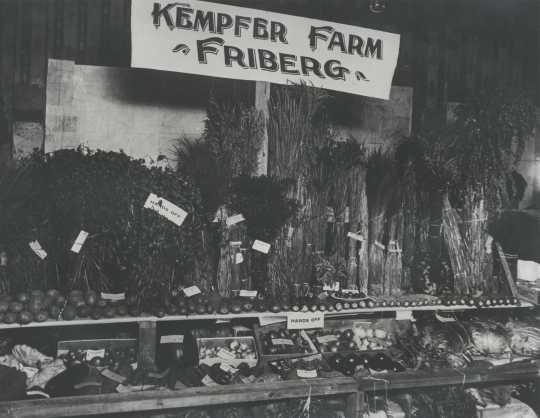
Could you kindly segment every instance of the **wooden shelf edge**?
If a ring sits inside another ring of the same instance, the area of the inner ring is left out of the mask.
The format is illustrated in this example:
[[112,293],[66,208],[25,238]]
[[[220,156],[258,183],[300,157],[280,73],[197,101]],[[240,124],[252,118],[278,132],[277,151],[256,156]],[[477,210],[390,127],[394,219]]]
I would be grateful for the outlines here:
[[[55,320],[51,320],[43,322],[32,322],[28,324],[0,324],[0,330],[43,327],[87,325],[115,324],[124,323],[155,322],[180,321],[221,320],[243,319],[250,318],[256,319],[261,318],[270,318],[279,319],[285,321],[287,316],[287,312],[281,312],[277,313],[267,312],[262,313],[256,312],[248,312],[250,313],[226,314],[185,315],[170,315],[160,318],[155,316],[125,317],[95,319]],[[368,308],[351,309],[337,312],[324,312],[326,318],[337,318],[350,316],[360,314],[375,314],[383,312],[401,312],[405,311],[422,312],[434,311],[445,312],[456,312],[476,310],[497,309],[509,309],[530,308],[536,306],[528,302],[523,302],[519,305],[507,306],[497,306],[478,309],[478,308],[465,305],[447,306],[443,305],[437,306],[403,307],[390,307]]]

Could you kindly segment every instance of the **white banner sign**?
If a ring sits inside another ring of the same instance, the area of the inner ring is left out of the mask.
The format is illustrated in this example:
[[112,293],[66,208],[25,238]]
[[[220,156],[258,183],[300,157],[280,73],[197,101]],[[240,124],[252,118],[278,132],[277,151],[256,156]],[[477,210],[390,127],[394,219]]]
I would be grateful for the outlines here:
[[194,0],[183,2],[144,0],[131,1],[132,67],[171,71],[234,79],[262,81],[284,84],[304,82],[313,86],[388,100],[399,51],[400,36],[396,34],[348,25],[252,9]]

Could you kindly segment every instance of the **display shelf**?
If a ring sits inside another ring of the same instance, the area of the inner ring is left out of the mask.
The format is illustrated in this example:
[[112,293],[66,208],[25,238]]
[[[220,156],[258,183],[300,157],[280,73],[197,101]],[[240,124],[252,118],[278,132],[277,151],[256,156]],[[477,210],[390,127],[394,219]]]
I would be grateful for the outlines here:
[[[89,325],[128,323],[149,322],[188,321],[226,320],[239,319],[257,319],[261,318],[270,319],[281,320],[285,321],[287,317],[287,312],[271,313],[273,312],[247,312],[249,313],[227,314],[219,314],[219,313],[199,315],[169,315],[162,317],[158,317],[150,315],[144,315],[136,317],[122,317],[94,319],[56,320],[50,320],[43,322],[31,322],[27,324],[0,324],[0,330],[7,329],[42,327]],[[473,306],[463,305],[448,306],[443,305],[405,307],[382,307],[350,309],[337,312],[324,312],[326,318],[337,318],[350,316],[360,314],[374,314],[384,312],[426,312],[430,311],[445,312],[457,312],[479,310],[530,308],[537,306],[531,303],[522,301],[520,305],[507,305],[478,308]]]
[[530,380],[538,379],[539,375],[539,365],[537,361],[511,363],[501,366],[494,366],[490,368],[480,367],[461,369],[444,369],[435,371],[408,371],[397,373],[384,373],[373,376],[373,378],[358,378],[359,389],[365,391],[372,391],[406,389],[424,387],[456,385],[463,385]]
[[151,412],[168,411],[183,408],[228,404],[232,403],[237,404],[241,403],[305,398],[309,396],[316,397],[343,395],[347,397],[347,407],[346,414],[347,418],[355,418],[360,416],[359,412],[362,404],[356,381],[351,378],[343,378],[299,380],[256,384],[202,387],[189,388],[177,391],[148,391],[113,394],[91,395],[22,401],[0,402],[0,416],[4,418],[37,418],[91,416],[119,414],[132,416]]

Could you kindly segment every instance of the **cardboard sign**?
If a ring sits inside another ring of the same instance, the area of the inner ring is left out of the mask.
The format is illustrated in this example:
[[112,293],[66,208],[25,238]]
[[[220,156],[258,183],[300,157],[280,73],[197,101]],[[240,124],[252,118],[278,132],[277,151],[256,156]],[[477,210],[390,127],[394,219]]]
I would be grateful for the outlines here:
[[201,293],[200,288],[199,290],[198,286],[191,286],[187,288],[184,288],[183,290],[184,294],[188,297],[192,297],[193,296]]
[[305,83],[311,86],[388,100],[399,51],[400,35],[356,26],[204,1],[175,2],[164,0],[139,0],[131,2],[131,67],[180,72],[222,78],[262,81],[281,84],[296,84]]
[[268,254],[270,250],[271,246],[271,244],[258,240],[256,240],[253,242],[252,249],[260,252],[266,254]]
[[181,226],[188,214],[187,212],[167,200],[156,195],[152,193],[150,193],[144,205],[145,208],[152,210],[179,226]]
[[227,228],[228,227],[230,227],[243,221],[245,221],[245,219],[243,215],[242,214],[238,214],[227,218],[226,221]]
[[32,250],[37,256],[43,260],[44,259],[47,257],[47,252],[41,247],[40,243],[36,240],[31,242],[30,241],[29,245]]
[[297,369],[297,376],[301,378],[315,378],[318,376],[317,371],[318,370],[309,370]]
[[347,236],[352,239],[356,241],[363,242],[364,240],[363,236],[359,234],[351,232],[348,232]]
[[241,297],[247,297],[252,298],[257,297],[258,291],[254,290],[240,290],[239,295]]
[[184,337],[184,335],[165,335],[160,337],[160,344],[166,344],[171,343],[178,344],[183,343]]
[[101,299],[113,301],[118,301],[125,300],[125,293],[106,293],[102,292],[101,295]]
[[105,368],[99,373],[105,377],[120,384],[126,382],[127,378],[114,372],[107,368]]
[[71,251],[75,253],[79,253],[87,238],[89,234],[89,233],[83,230],[81,230],[71,248]]
[[287,312],[287,329],[305,329],[324,328],[324,313],[320,312]]
[[273,345],[283,345],[294,346],[294,342],[290,339],[276,338],[277,339],[272,339],[271,341]]
[[86,361],[89,361],[96,357],[99,358],[104,358],[105,354],[105,349],[101,349],[95,350],[87,349],[85,357]]

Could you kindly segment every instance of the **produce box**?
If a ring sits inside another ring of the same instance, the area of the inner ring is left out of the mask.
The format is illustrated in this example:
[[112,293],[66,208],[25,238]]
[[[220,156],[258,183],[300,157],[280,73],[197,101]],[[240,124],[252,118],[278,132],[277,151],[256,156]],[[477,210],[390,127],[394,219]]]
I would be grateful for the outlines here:
[[345,319],[341,320],[326,320],[324,329],[307,331],[310,338],[321,353],[354,352],[367,352],[384,351],[390,348],[395,342],[395,328],[393,319],[382,319],[378,320],[366,319]]
[[59,341],[57,345],[57,357],[67,358],[69,360],[91,363],[101,367],[109,364],[118,362],[130,364],[136,364],[137,360],[137,339],[125,338],[127,339],[97,339],[79,340]]
[[318,353],[317,349],[305,330],[287,330],[286,323],[278,323],[261,327],[255,326],[255,335],[259,352],[267,361],[271,358],[289,358]]
[[235,367],[242,363],[246,363],[249,367],[255,367],[258,361],[257,351],[254,337],[227,337],[225,338],[197,338],[197,344],[199,360],[199,364],[205,364],[211,366],[218,363],[225,363]]

